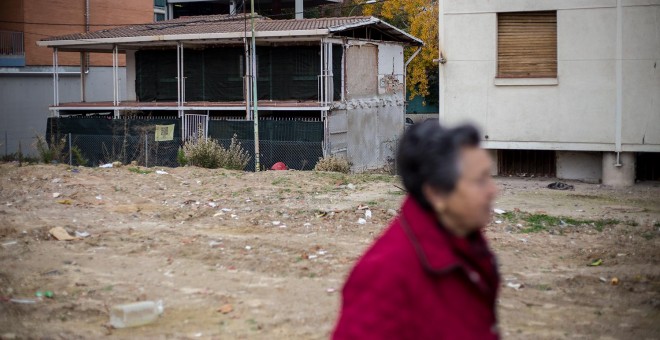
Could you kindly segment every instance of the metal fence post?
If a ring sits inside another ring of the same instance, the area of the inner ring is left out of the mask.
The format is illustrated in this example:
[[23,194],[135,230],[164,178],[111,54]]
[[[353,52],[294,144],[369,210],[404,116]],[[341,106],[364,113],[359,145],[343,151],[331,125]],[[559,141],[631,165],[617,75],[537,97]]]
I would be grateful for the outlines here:
[[148,153],[149,155],[148,146],[148,135],[149,134],[145,133],[145,167],[148,167]]
[[72,135],[70,132],[68,135],[69,157],[69,165],[72,166]]
[[8,155],[8,133],[9,132],[5,131],[5,144],[4,142],[5,150],[5,156]]

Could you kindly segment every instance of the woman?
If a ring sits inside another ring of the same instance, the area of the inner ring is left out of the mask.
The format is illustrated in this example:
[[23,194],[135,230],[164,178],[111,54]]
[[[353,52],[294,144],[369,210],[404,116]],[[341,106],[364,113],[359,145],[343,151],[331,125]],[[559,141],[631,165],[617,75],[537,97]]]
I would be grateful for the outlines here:
[[496,195],[496,187],[490,175],[491,160],[487,152],[479,147],[479,132],[473,126],[463,126],[447,130],[436,122],[428,121],[411,127],[403,136],[397,156],[399,172],[408,194],[398,216],[380,238],[363,256],[353,270],[344,287],[341,315],[334,333],[334,339],[498,339],[495,309],[499,278],[494,256],[489,249],[481,231],[490,221],[493,201]]

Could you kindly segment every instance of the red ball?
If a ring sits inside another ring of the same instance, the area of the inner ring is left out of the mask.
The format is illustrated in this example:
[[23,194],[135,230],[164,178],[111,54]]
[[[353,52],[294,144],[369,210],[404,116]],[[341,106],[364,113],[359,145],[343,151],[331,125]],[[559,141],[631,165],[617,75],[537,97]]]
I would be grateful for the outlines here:
[[271,167],[271,170],[281,171],[282,170],[288,170],[288,168],[285,163],[281,162],[279,162],[275,164]]

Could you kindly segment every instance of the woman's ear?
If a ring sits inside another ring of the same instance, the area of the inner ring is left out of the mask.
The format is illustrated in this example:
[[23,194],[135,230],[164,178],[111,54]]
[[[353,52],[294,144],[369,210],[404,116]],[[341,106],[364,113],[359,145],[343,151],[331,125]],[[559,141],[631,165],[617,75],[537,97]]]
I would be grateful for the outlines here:
[[447,196],[438,190],[434,188],[428,184],[424,184],[422,187],[422,192],[425,198],[437,214],[442,214],[445,212],[447,204]]

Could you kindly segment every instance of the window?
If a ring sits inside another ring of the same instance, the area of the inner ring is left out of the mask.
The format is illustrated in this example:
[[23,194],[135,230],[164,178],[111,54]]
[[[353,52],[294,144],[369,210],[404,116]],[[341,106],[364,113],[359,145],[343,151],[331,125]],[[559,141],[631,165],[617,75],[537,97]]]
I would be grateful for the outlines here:
[[154,21],[164,21],[165,19],[165,14],[163,13],[154,13]]
[[498,13],[498,21],[497,78],[557,78],[557,20],[555,11],[543,11],[541,12],[530,12]]

